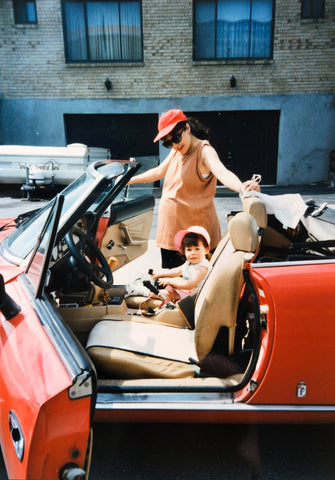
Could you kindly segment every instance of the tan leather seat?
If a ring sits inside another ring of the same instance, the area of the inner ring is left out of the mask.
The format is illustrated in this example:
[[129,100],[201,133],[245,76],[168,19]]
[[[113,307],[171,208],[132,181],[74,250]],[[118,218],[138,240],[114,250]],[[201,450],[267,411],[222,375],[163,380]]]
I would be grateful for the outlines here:
[[243,199],[243,210],[252,214],[256,220],[257,224],[263,230],[262,235],[262,245],[265,247],[269,247],[281,249],[289,249],[291,242],[287,237],[273,228],[267,224],[266,208],[262,200],[256,197],[247,197]]
[[257,225],[253,216],[245,212],[239,212],[229,223],[229,233],[234,250],[228,255],[219,255],[196,300],[195,307],[195,330],[168,327],[131,321],[121,321],[105,320],[96,324],[90,333],[86,349],[97,368],[110,378],[181,378],[197,376],[193,363],[200,363],[211,350],[221,328],[225,326],[229,353],[233,353],[237,311],[243,284],[242,272],[246,263],[250,261],[258,245]]
[[264,231],[267,227],[267,215],[266,208],[264,202],[260,198],[251,196],[253,197],[247,197],[243,198],[242,203],[243,207],[243,211],[251,214],[255,218],[257,225],[259,229],[259,234],[262,234],[262,230]]
[[[265,205],[263,201],[257,197],[253,196],[243,198],[242,203],[243,207],[243,211],[251,214],[255,219],[258,227],[259,241],[259,245],[265,230],[267,226],[267,214]],[[233,251],[233,247],[230,240],[229,229],[226,233],[222,238],[219,243],[212,256],[210,262],[213,266],[219,256],[224,252],[225,256]],[[230,221],[230,220],[235,217],[233,215],[228,221],[228,226]]]

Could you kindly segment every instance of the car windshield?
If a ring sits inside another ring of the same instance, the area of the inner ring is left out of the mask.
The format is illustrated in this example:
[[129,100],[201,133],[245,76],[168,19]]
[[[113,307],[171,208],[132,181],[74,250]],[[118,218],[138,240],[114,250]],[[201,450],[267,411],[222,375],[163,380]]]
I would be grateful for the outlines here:
[[[93,210],[108,197],[112,198],[113,190],[123,177],[125,170],[123,166],[116,162],[105,162],[91,167],[80,177],[63,190],[64,202],[59,226],[62,227],[70,217],[75,218],[75,213],[85,205],[85,211]],[[16,262],[19,259],[25,259],[33,249],[37,238],[40,233],[52,207],[54,201],[51,201],[28,220],[24,221],[12,234],[7,237],[5,243],[6,257]]]

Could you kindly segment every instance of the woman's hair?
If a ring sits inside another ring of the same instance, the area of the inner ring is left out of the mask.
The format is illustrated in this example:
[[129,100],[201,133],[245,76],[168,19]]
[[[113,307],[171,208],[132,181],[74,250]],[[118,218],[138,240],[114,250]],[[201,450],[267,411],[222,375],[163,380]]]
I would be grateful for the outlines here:
[[209,136],[209,129],[198,120],[195,118],[191,117],[187,119],[190,126],[192,134],[199,139],[204,140],[208,140]]
[[201,140],[208,140],[209,138],[209,129],[198,120],[196,118],[190,117],[186,121],[182,121],[178,123],[170,133],[170,134],[174,135],[173,134],[178,132],[188,123],[190,126],[191,134],[195,136],[197,138]]
[[203,244],[205,248],[208,248],[209,246],[205,238],[201,235],[197,233],[191,232],[186,234],[183,238],[181,246],[183,253],[187,247],[196,246],[198,246],[200,242],[201,243]]

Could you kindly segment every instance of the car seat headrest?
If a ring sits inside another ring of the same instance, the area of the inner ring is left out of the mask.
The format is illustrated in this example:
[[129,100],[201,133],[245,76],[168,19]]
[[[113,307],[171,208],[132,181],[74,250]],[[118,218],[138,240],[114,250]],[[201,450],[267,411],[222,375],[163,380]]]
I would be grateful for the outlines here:
[[251,196],[250,197],[246,197],[242,199],[243,207],[243,211],[249,213],[254,217],[259,228],[264,229],[267,227],[267,216],[266,207],[264,203],[260,198]]
[[257,247],[259,242],[258,235],[258,230],[257,226],[256,221],[253,216],[249,213],[243,212],[238,212],[230,221],[228,225],[229,233],[231,240],[233,246],[235,250],[250,252],[254,252]]

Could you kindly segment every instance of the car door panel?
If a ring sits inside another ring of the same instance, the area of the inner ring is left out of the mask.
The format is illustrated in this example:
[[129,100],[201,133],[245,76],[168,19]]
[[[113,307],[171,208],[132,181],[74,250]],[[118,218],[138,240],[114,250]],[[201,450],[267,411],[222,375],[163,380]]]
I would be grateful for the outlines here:
[[111,210],[109,218],[109,224],[115,224],[149,211],[151,211],[154,209],[155,201],[153,196],[149,195],[138,198],[117,203],[111,207]]
[[143,254],[148,249],[148,242],[152,225],[153,215],[154,201],[153,197],[143,197],[143,199],[118,204],[113,206],[107,227],[101,237],[99,246],[104,256],[108,259],[112,258],[113,272]]

